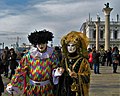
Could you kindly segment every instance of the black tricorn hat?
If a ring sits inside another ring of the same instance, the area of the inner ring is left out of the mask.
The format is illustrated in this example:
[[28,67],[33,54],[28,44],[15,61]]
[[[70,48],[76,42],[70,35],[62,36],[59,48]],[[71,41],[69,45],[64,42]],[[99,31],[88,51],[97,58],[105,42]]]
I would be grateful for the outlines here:
[[53,36],[54,37],[52,32],[48,31],[44,29],[45,30],[38,31],[36,30],[29,35],[28,34],[28,38],[29,42],[35,46],[38,44],[44,44],[49,42],[47,41],[52,41]]

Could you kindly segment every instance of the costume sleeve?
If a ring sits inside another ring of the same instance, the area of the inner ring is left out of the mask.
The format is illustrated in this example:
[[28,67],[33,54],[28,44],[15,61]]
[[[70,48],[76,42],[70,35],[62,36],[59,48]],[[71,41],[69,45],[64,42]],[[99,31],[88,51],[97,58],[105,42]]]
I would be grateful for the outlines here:
[[90,71],[90,67],[87,59],[83,58],[83,59],[80,66],[78,74],[79,85],[79,89],[80,87],[83,91],[82,95],[83,94],[85,96],[89,96],[89,92],[90,80],[90,73],[91,75]]
[[91,72],[90,71],[90,67],[87,59],[83,59],[80,66],[78,74],[80,76],[83,83],[90,83],[90,76]]
[[22,85],[26,82],[24,82],[25,78],[24,78],[26,74],[27,70],[27,65],[28,61],[27,56],[24,56],[20,61],[20,63],[16,70],[16,71],[11,80],[10,84],[15,87],[19,87],[17,88],[22,89],[24,85]]
[[54,85],[58,84],[59,77],[56,77],[55,74],[56,69],[59,65],[60,61],[59,60],[58,55],[56,51],[53,51],[52,58],[52,71],[53,83]]
[[54,50],[52,54],[52,59],[51,57],[52,63],[52,70],[59,66],[60,63],[57,52]]

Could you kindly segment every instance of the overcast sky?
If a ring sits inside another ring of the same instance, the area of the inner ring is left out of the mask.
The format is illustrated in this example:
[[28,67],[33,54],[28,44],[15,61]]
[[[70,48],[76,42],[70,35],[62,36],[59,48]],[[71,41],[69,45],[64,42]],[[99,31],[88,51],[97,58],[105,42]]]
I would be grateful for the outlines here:
[[16,38],[18,37],[20,38],[19,43],[21,45],[23,43],[29,44],[29,42],[27,38],[28,34],[29,34],[35,30],[41,30],[45,29],[50,31],[53,32],[55,38],[54,39],[53,44],[56,45],[60,45],[60,41],[61,37],[71,31],[79,31],[81,26],[89,17],[89,12],[92,19],[92,20],[96,20],[96,16],[98,13],[101,18],[101,20],[104,20],[105,18],[104,14],[102,11],[102,10],[105,6],[106,3],[109,2],[109,5],[112,9],[110,19],[116,20],[116,15],[119,14],[120,16],[120,11],[119,3],[120,5],[120,0],[0,0],[0,43],[5,43],[5,46],[11,46],[11,44],[15,44],[17,40]]

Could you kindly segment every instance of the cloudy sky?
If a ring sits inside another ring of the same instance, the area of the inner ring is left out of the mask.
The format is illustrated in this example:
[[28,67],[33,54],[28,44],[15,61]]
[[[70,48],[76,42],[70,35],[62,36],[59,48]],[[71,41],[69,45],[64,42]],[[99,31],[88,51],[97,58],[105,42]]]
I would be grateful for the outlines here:
[[101,10],[105,7],[104,3],[105,5],[108,1],[110,3],[110,7],[114,9],[112,10],[111,14],[110,19],[116,20],[116,15],[118,14],[120,15],[119,7],[120,1],[120,0],[0,0],[0,43],[5,43],[5,46],[11,46],[11,44],[15,44],[17,40],[17,37],[20,38],[19,41],[19,45],[23,44],[24,43],[29,44],[29,42],[27,38],[28,34],[29,34],[35,30],[41,30],[45,29],[50,31],[53,32],[55,38],[54,39],[53,44],[56,45],[60,45],[60,41],[61,37],[71,31],[79,31],[82,24],[89,18],[89,13],[92,20],[96,20],[96,16],[98,13],[101,18],[101,20],[104,20],[105,18],[104,14]]

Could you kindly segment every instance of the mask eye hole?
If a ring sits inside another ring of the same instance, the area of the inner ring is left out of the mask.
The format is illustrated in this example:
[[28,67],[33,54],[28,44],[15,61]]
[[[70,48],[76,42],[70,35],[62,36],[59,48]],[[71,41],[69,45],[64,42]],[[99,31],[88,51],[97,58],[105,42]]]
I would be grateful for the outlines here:
[[70,44],[66,45],[69,46],[70,46]]
[[70,46],[74,47],[76,45],[73,44]]

